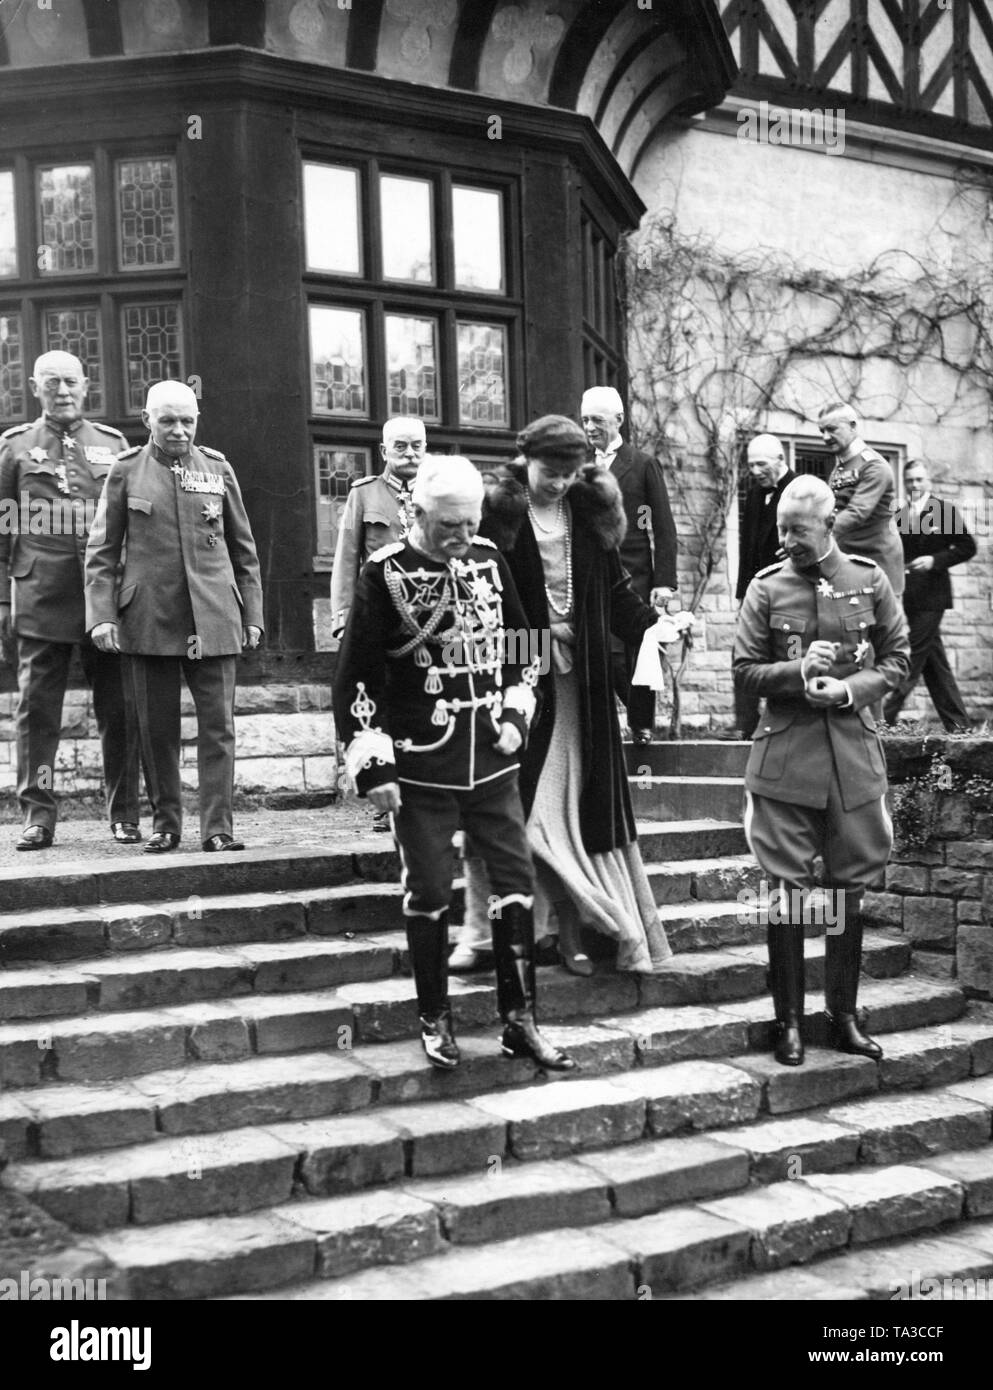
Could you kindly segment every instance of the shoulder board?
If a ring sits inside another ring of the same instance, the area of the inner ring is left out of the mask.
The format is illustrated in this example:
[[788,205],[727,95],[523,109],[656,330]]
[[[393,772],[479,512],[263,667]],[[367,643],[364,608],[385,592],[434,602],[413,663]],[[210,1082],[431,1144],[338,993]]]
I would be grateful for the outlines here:
[[29,430],[37,422],[31,421],[10,428],[3,432],[0,438],[9,438]]
[[130,458],[140,453],[143,446],[133,446],[115,456],[118,461],[119,460]]
[[875,460],[885,461],[878,452],[870,447],[866,447],[859,455],[864,461],[877,461]]
[[752,578],[761,578],[770,575],[779,571],[785,563],[785,559],[776,562],[764,568],[756,573]]
[[123,439],[125,438],[121,432],[114,428],[95,421],[89,421],[90,424],[97,430],[118,439]]
[[482,536],[478,535],[473,538],[473,544],[494,549],[498,548],[492,540]]
[[365,486],[376,481],[382,481],[380,475],[365,475],[353,480],[350,487],[355,488]]
[[223,453],[203,445],[197,446],[204,455],[216,459],[220,461],[227,462],[226,457]]
[[854,562],[859,563],[872,568],[877,568],[878,566],[876,561],[869,557],[852,553],[847,553],[846,558]]
[[403,542],[394,542],[381,547],[369,556],[369,562],[381,562],[398,553],[404,550],[405,547]]

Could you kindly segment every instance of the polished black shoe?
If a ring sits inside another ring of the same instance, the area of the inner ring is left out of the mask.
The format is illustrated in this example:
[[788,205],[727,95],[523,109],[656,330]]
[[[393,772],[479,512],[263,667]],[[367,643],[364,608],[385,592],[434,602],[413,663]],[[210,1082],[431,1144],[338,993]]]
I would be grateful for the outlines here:
[[652,729],[640,728],[634,728],[631,732],[632,744],[644,746],[652,744],[654,740],[654,733]]
[[17,851],[34,851],[50,848],[53,842],[53,832],[44,826],[35,824],[25,828],[15,846]]
[[435,1019],[420,1015],[422,1046],[427,1057],[433,1066],[443,1070],[453,1070],[459,1065],[460,1053],[454,1037],[451,1010],[444,1010]]
[[180,842],[180,835],[176,833],[160,831],[152,834],[146,843],[144,852],[156,854],[168,852],[177,848]]
[[245,849],[244,843],[235,839],[230,834],[218,833],[203,841],[202,849],[206,852],[241,851]]
[[504,1028],[501,1041],[502,1052],[509,1057],[528,1057],[544,1070],[553,1071],[565,1071],[575,1069],[577,1064],[567,1053],[555,1047],[542,1037],[529,1010],[510,1017]]
[[874,1060],[880,1059],[883,1054],[882,1047],[859,1028],[855,1015],[851,1014],[839,1014],[833,1021],[833,1030],[834,1042],[837,1049],[848,1054],[864,1056]]
[[112,837],[116,842],[124,844],[132,844],[141,842],[142,837],[138,826],[131,822],[115,822],[111,824]]
[[783,1066],[799,1066],[803,1064],[805,1055],[800,1024],[795,1018],[777,1024],[777,1039],[774,1049],[774,1057]]

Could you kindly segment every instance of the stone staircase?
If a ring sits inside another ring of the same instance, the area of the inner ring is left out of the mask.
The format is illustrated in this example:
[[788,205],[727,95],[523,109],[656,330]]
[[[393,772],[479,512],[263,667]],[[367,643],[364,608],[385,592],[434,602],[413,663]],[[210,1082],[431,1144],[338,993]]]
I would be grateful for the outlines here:
[[739,823],[744,745],[697,742],[629,750],[643,853],[676,957],[653,978],[539,970],[540,1015],[547,1033],[581,1063],[576,1073],[552,1079],[500,1054],[492,976],[452,980],[464,1063],[451,1075],[429,1069],[419,1049],[413,983],[406,975],[395,855],[376,836],[336,850],[250,851],[221,863],[181,852],[162,861],[65,864],[0,875],[0,1135],[8,1160],[0,1195],[9,1226],[42,1232],[36,1272],[107,1279],[110,1297],[329,1299],[887,1299],[918,1276],[979,1279],[993,1272],[993,1007],[968,1001],[956,985],[914,971],[909,943],[899,934],[867,932],[861,1004],[886,1053],[879,1064],[825,1049],[822,939],[808,941],[809,1049],[805,1067],[786,1070],[772,1061],[763,926],[750,921],[737,896],[759,884]]

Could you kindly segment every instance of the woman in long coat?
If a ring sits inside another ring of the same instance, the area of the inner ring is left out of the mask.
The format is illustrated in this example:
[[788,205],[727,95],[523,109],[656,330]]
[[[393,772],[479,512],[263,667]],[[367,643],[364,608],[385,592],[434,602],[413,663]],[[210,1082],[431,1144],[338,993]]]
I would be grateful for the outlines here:
[[[518,436],[519,460],[503,468],[487,495],[481,531],[505,553],[533,634],[550,633],[551,659],[538,681],[539,700],[519,778],[538,884],[535,906],[535,936],[545,935],[552,908],[559,924],[559,955],[573,973],[590,974],[592,967],[579,942],[578,926],[589,926],[617,941],[617,969],[649,974],[671,954],[638,850],[611,674],[611,634],[635,646],[659,616],[633,592],[617,552],[627,524],[620,492],[611,474],[585,462],[590,451],[583,431],[564,416],[547,416],[533,422]],[[486,893],[469,846],[467,853],[466,924],[449,968],[470,969],[489,935],[485,912]]]

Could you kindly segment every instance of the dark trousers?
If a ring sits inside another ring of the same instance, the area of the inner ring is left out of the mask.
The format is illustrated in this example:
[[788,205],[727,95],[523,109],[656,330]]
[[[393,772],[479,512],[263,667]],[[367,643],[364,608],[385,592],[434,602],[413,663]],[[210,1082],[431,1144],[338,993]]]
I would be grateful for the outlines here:
[[[62,724],[62,712],[74,643],[49,642],[35,637],[17,636],[19,700],[15,717],[18,779],[17,790],[25,825],[40,825],[53,831],[57,818],[57,803],[53,788],[55,766]],[[131,693],[124,662],[117,654],[101,652],[86,638],[78,644],[84,673],[91,690],[95,719],[101,744],[108,817],[110,821],[138,822],[140,815],[138,737]]]
[[936,711],[946,730],[968,726],[969,718],[953,675],[940,633],[940,626],[944,610],[907,612],[911,650],[908,676],[897,691],[891,692],[883,701],[883,714],[887,723],[893,723],[917,681],[922,676]]
[[747,739],[752,737],[758,723],[761,699],[750,691],[745,691],[736,679],[734,687],[735,727],[743,732]]
[[184,677],[196,706],[200,824],[201,840],[231,832],[235,758],[234,708],[236,684],[236,660],[235,655],[194,659],[177,656],[131,655],[128,659],[131,668],[142,750],[153,813],[153,830],[180,834],[182,824],[180,674]]
[[485,862],[491,892],[498,903],[510,898],[525,899],[528,907],[534,890],[534,878],[516,773],[467,791],[400,783],[401,807],[392,820],[402,865],[403,914],[438,918],[449,908],[455,864],[451,838],[461,826],[475,854]]
[[632,686],[631,680],[636,664],[640,646],[627,647],[612,639],[611,656],[612,683],[616,693],[626,707],[629,729],[653,729],[655,724],[656,692],[647,686]]

